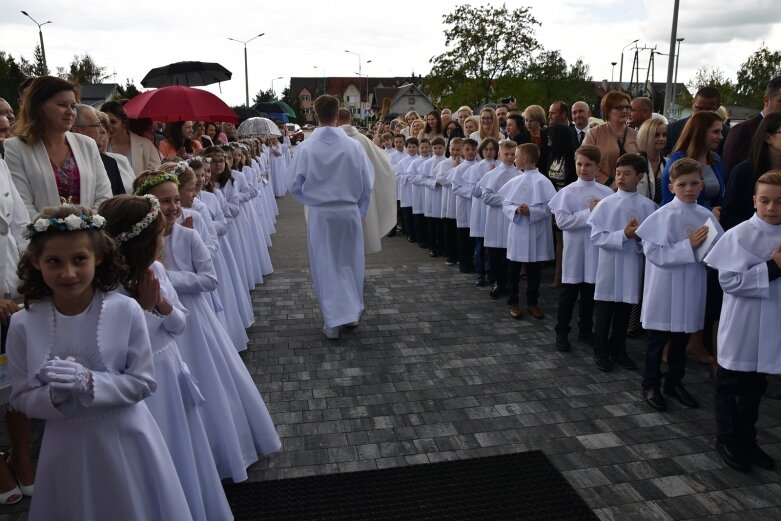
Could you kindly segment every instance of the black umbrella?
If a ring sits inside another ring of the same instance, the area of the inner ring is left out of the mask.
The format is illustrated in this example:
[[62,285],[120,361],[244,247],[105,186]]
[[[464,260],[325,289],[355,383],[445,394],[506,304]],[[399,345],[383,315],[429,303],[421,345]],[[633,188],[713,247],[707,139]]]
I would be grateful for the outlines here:
[[231,80],[232,73],[218,63],[211,63],[195,61],[185,61],[171,64],[150,70],[141,82],[142,86],[146,88],[154,88],[177,85],[186,86],[202,86],[224,81]]
[[253,117],[261,117],[262,115],[260,112],[253,108],[244,106],[236,106],[231,108],[238,114],[239,118],[239,123],[244,121]]

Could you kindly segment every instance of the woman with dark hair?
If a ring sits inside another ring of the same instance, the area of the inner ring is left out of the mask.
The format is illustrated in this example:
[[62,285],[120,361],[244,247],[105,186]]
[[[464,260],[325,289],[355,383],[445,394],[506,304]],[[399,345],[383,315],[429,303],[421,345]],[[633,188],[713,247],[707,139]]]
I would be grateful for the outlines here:
[[574,155],[576,147],[571,135],[570,127],[560,123],[556,123],[548,128],[548,141],[547,174],[557,191],[558,191],[577,179]]
[[446,157],[450,158],[450,142],[457,137],[462,138],[466,137],[464,135],[463,128],[461,124],[454,120],[449,123],[446,129],[446,138],[447,140],[445,153]]
[[740,163],[733,169],[728,178],[728,182],[722,202],[721,221],[722,227],[726,230],[735,226],[751,218],[755,214],[753,199],[755,185],[760,176],[769,171],[781,169],[781,112],[766,114],[759,125],[749,146],[748,159]]
[[15,127],[16,137],[4,140],[5,158],[17,189],[32,219],[46,207],[58,206],[64,202],[95,209],[105,200],[112,197],[111,185],[94,139],[88,136],[69,132],[76,119],[77,87],[70,83],[57,77],[45,76],[35,79],[30,87]]
[[442,126],[442,122],[439,114],[436,110],[432,110],[425,116],[425,127],[417,136],[419,141],[424,138],[431,140],[437,137],[444,137]]
[[507,117],[506,131],[508,139],[515,141],[518,145],[531,142],[531,136],[525,126],[523,117],[518,114],[512,114]]
[[602,184],[612,187],[617,159],[625,153],[635,153],[639,151],[637,145],[637,131],[627,126],[627,122],[630,111],[631,98],[625,93],[613,91],[603,97],[600,104],[602,115],[606,123],[590,129],[583,140],[582,145],[593,145],[600,149],[602,155],[596,180]]
[[205,122],[205,128],[204,135],[208,137],[212,142],[214,146],[224,144],[220,139],[220,134],[219,129],[217,123],[213,122]]
[[108,152],[117,153],[126,156],[136,175],[146,170],[155,170],[160,164],[160,155],[154,144],[154,127],[150,118],[143,118],[136,120],[130,120],[121,104],[115,101],[110,101],[103,104],[100,109],[109,116],[109,137]]
[[175,156],[183,157],[194,153],[203,148],[202,142],[193,139],[193,121],[177,121],[166,124],[166,138],[160,144],[160,153],[164,158],[177,157]]

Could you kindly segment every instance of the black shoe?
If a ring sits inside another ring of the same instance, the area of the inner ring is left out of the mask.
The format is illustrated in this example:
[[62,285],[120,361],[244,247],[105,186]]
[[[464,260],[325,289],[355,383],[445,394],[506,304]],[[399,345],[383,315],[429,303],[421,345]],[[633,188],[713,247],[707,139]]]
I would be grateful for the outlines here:
[[623,369],[632,371],[637,370],[637,366],[635,362],[625,353],[621,353],[621,354],[614,357],[613,362],[623,368]]
[[392,237],[396,236],[397,232],[395,228],[389,232],[386,236],[387,237]]
[[655,388],[650,389],[644,389],[642,394],[646,402],[653,408],[658,411],[666,411],[667,407],[664,399],[660,390]]
[[419,240],[418,245],[419,247],[424,249],[428,249],[428,244],[424,242],[420,242]]
[[434,249],[429,249],[429,253],[428,251],[429,256],[433,258],[438,256],[436,252],[436,251],[432,250]]
[[408,236],[407,239],[408,242],[413,243],[417,242],[415,238],[412,236]]
[[590,345],[592,345],[594,340],[594,333],[589,330],[585,330],[578,333],[578,340],[586,343]]
[[603,372],[608,372],[612,371],[612,363],[610,359],[607,355],[600,355],[594,357],[595,364],[598,369]]
[[568,338],[567,334],[556,334],[556,341],[555,345],[557,350],[563,352],[567,352],[571,350],[571,345]]
[[741,472],[749,472],[751,467],[749,457],[744,452],[736,450],[723,443],[717,442],[715,447],[716,451],[727,465]]
[[478,287],[483,287],[487,284],[486,283],[485,279],[478,279],[475,281],[475,285]]
[[773,470],[775,466],[774,460],[762,449],[754,442],[746,451],[749,461],[753,464],[765,470]]
[[500,286],[496,283],[495,282],[489,294],[490,299],[497,299],[504,294],[504,288]]
[[679,401],[683,405],[690,408],[699,408],[699,403],[680,383],[668,388],[665,385],[664,393],[668,396],[672,397]]

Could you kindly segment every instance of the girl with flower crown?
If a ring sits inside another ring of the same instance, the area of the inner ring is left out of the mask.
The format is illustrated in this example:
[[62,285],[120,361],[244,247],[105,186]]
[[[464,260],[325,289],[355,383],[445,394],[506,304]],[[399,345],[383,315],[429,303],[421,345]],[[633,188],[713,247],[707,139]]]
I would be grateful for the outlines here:
[[136,300],[143,309],[153,353],[155,375],[158,385],[156,392],[145,401],[162,432],[180,479],[194,520],[225,520],[233,518],[210,449],[201,412],[204,399],[187,366],[182,360],[176,338],[185,329],[188,312],[181,304],[162,264],[156,261],[162,250],[165,221],[156,198],[151,195],[142,196],[121,195],[103,202],[99,212],[107,219],[106,232],[116,240],[121,254],[128,268],[121,280],[121,291]]
[[161,258],[169,278],[177,293],[182,304],[190,313],[181,337],[182,357],[194,375],[206,400],[203,409],[207,434],[220,477],[239,482],[247,479],[246,468],[257,460],[257,455],[275,452],[282,447],[270,416],[257,388],[224,328],[207,301],[206,294],[217,287],[217,277],[209,252],[197,232],[176,222],[180,209],[180,200],[177,176],[158,171],[146,171],[136,178],[134,185],[136,195],[150,194],[157,197],[166,222],[163,234],[164,245]]
[[25,231],[30,242],[19,264],[20,292],[25,298],[26,309],[13,315],[7,341],[12,385],[11,405],[31,417],[47,420],[39,457],[36,487],[29,513],[29,520],[114,519],[120,513],[125,519],[192,519],[175,467],[157,424],[143,400],[155,391],[154,362],[144,314],[137,301],[113,291],[126,271],[113,241],[102,231],[106,219],[79,206],[48,207]]
[[250,202],[251,211],[261,226],[262,235],[268,248],[272,247],[271,235],[276,232],[274,225],[274,220],[272,215],[261,192],[262,188],[257,164],[252,157],[248,143],[242,143],[241,147],[241,151],[243,158],[243,163],[242,172],[251,190],[252,197]]

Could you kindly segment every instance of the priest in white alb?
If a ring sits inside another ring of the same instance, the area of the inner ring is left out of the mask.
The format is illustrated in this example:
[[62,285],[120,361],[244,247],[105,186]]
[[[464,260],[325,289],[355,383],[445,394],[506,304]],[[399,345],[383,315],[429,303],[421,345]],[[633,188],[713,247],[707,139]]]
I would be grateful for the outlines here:
[[298,146],[287,173],[290,192],[308,208],[307,230],[308,245],[312,278],[324,321],[323,332],[328,339],[338,338],[340,326],[356,327],[363,310],[363,290],[365,265],[362,220],[368,210],[374,179],[373,168],[360,144],[346,134],[343,129],[337,127],[338,99],[329,95],[322,95],[315,100],[315,113],[320,125],[309,138]]

